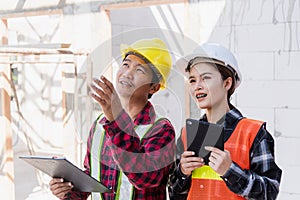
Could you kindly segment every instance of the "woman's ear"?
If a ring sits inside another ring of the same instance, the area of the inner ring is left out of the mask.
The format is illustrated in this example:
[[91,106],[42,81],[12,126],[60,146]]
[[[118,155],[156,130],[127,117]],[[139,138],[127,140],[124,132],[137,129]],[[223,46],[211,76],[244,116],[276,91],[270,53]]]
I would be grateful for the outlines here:
[[227,90],[225,91],[229,91],[233,83],[232,82],[232,77],[228,77],[225,81],[224,79],[224,88]]
[[157,92],[160,88],[160,84],[156,83],[153,83],[150,88],[149,93],[149,94],[153,94],[152,95]]

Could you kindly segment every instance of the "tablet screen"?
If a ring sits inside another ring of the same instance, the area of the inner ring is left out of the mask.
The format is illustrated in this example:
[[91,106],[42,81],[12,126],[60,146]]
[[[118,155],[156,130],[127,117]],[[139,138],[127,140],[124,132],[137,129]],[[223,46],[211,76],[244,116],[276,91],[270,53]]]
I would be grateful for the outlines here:
[[42,171],[46,174],[54,178],[63,178],[65,181],[70,182],[74,185],[74,190],[78,191],[87,192],[98,192],[102,193],[107,192],[112,192],[112,191],[95,179],[87,174],[83,171],[74,165],[69,161],[65,158],[40,157],[38,156],[21,156],[19,158],[25,161],[34,167]]
[[195,153],[195,155],[203,158],[206,165],[208,164],[208,159],[210,155],[210,152],[204,149],[205,146],[211,146],[219,148],[220,150],[224,150],[224,129],[222,126],[215,124],[202,121],[194,119],[187,119],[186,122],[187,144],[187,150],[196,152]]

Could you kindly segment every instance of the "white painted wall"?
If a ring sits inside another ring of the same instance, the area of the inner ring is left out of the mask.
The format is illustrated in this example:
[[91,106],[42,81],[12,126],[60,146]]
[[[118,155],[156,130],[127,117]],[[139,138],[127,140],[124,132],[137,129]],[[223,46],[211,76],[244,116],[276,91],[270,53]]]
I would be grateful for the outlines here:
[[275,140],[275,154],[278,165],[282,168],[283,172],[282,180],[278,199],[300,199],[300,194],[296,186],[300,176],[297,172],[300,166],[297,157],[297,148],[300,144],[300,138],[298,133],[297,120],[300,113],[300,96],[298,93],[300,86],[299,54],[300,50],[299,28],[300,16],[300,1],[290,1],[268,0],[262,1],[256,0],[252,1],[234,0],[227,1],[220,18],[211,35],[207,41],[220,42],[234,51],[238,59],[243,77],[243,82],[237,91],[236,100],[236,104],[243,112],[247,116],[267,121],[267,126]]

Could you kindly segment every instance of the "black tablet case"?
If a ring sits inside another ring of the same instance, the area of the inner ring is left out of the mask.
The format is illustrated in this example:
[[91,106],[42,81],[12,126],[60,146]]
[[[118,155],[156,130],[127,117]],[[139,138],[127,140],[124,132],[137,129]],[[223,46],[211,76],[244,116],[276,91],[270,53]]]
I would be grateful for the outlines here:
[[20,156],[19,158],[25,161],[36,168],[42,171],[48,175],[54,178],[63,178],[67,182],[71,182],[74,186],[74,190],[78,191],[87,192],[111,193],[112,191],[92,177],[87,174],[83,171],[74,165],[69,161],[65,158],[53,158],[49,157],[29,156]]
[[186,122],[187,145],[187,150],[195,152],[195,156],[198,156],[203,158],[206,165],[208,165],[208,159],[210,155],[210,152],[204,149],[205,146],[211,146],[219,148],[220,150],[224,150],[224,128],[221,126],[216,124],[210,123],[207,122],[194,119],[187,119]]

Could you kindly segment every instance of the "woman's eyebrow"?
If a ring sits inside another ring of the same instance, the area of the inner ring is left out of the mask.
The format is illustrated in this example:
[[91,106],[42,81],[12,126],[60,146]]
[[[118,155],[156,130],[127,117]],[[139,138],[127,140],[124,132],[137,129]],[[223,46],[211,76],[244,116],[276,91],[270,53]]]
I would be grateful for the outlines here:
[[[201,77],[205,75],[212,75],[214,73],[209,72],[205,72],[201,74],[198,75]],[[189,79],[195,78],[195,76],[193,75],[188,77],[190,78]]]
[[199,75],[201,76],[208,75],[212,75],[214,73],[209,72],[205,72]]

